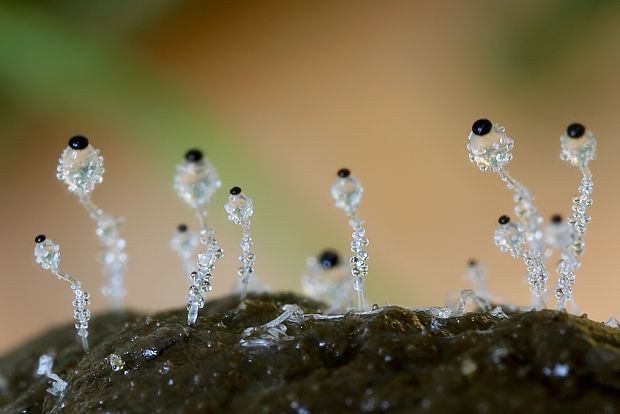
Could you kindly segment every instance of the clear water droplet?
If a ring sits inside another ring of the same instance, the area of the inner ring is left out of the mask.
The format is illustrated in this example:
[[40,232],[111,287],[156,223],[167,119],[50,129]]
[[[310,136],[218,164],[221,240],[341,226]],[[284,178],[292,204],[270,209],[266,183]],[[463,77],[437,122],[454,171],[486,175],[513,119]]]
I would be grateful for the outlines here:
[[109,355],[108,360],[109,363],[113,371],[118,371],[123,369],[125,365],[124,361],[122,359],[119,355],[113,353]]

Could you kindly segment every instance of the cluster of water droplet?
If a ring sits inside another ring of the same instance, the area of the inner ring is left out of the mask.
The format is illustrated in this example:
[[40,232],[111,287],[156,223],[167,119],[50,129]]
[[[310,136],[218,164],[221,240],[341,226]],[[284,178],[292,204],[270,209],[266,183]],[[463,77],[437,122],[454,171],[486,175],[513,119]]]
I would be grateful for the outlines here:
[[528,275],[527,280],[535,300],[535,305],[539,308],[544,306],[543,300],[546,289],[546,285],[548,278],[548,272],[543,260],[542,254],[537,250],[522,247],[526,240],[525,231],[521,224],[512,222],[509,217],[504,215],[500,217],[498,226],[494,234],[494,240],[496,244],[502,252],[509,252],[514,258],[523,260],[526,266]]
[[522,246],[525,242],[525,231],[523,227],[520,223],[512,221],[508,216],[501,216],[499,222],[499,226],[495,229],[494,238],[495,243],[499,248],[501,252],[508,252],[515,258],[519,258],[522,253]]
[[88,326],[91,313],[87,307],[90,303],[90,295],[82,289],[80,282],[71,286],[74,296],[73,307],[74,305],[74,318],[76,321],[75,326],[77,330],[78,334],[81,338],[86,352],[88,352],[88,344],[87,340],[88,334]]
[[195,323],[199,309],[203,308],[205,301],[203,295],[212,290],[212,280],[215,269],[216,261],[223,257],[223,251],[220,246],[218,241],[213,238],[214,231],[210,228],[201,230],[201,240],[206,249],[198,253],[197,270],[190,273],[189,279],[191,283],[188,293],[188,322],[190,325]]
[[467,147],[470,161],[474,163],[483,171],[489,170],[498,173],[509,189],[514,192],[513,198],[515,203],[514,212],[517,219],[524,227],[526,240],[530,248],[543,253],[541,225],[543,221],[535,205],[532,193],[506,170],[506,166],[512,158],[512,150],[514,146],[514,140],[507,135],[505,128],[486,119],[480,119],[475,122],[469,135]]
[[[515,258],[522,257],[528,269],[528,281],[535,295],[540,298],[544,292],[547,276],[542,256],[551,254],[550,250],[545,251],[541,226],[543,221],[535,206],[533,196],[529,190],[509,174],[505,167],[512,158],[513,140],[506,135],[505,128],[484,119],[475,121],[469,134],[467,147],[470,161],[474,163],[483,171],[491,170],[498,173],[502,179],[514,193],[515,213],[518,223],[502,225],[495,233],[495,241],[502,251],[509,251]],[[591,132],[582,125],[575,122],[569,126],[560,138],[561,148],[560,158],[581,170],[582,178],[578,194],[573,198],[571,214],[565,225],[559,221],[550,223],[544,230],[545,241],[549,247],[559,250],[562,259],[557,267],[559,278],[555,295],[559,309],[564,307],[565,303],[572,298],[572,287],[575,281],[575,272],[579,265],[578,257],[583,253],[584,248],[583,235],[591,218],[585,212],[592,203],[591,195],[593,187],[592,177],[588,165],[596,156],[596,140]],[[520,245],[525,241],[529,248],[522,251]]]
[[480,119],[473,124],[471,133],[469,134],[467,147],[470,161],[476,164],[482,172],[489,170],[496,172],[501,171],[512,158],[512,151],[514,144],[513,139],[507,135],[504,127],[497,124],[492,124],[488,119]]
[[79,195],[84,194],[89,194],[94,190],[95,186],[103,181],[103,175],[105,171],[103,163],[103,158],[98,150],[89,144],[88,140],[82,136],[75,136],[70,140],[69,144],[63,151],[58,162],[57,169],[57,178],[65,183],[70,191]]
[[351,251],[355,254],[350,258],[351,269],[351,273],[353,277],[353,286],[358,294],[358,306],[359,310],[364,310],[365,306],[364,289],[364,280],[368,273],[368,266],[367,262],[369,257],[365,248],[369,242],[366,236],[366,231],[363,225],[364,221],[357,216],[357,210],[360,204],[363,191],[363,187],[358,179],[350,175],[350,171],[345,168],[338,171],[338,177],[331,188],[331,193],[337,208],[343,209],[349,218],[349,223],[353,230],[351,246]]
[[127,269],[128,257],[125,251],[126,244],[125,240],[121,237],[119,227],[125,220],[120,217],[116,217],[106,214],[101,214],[96,219],[97,228],[96,233],[103,248],[100,254],[100,259],[103,266],[103,272],[106,279],[106,284],[102,287],[102,292],[110,301],[113,307],[119,310],[123,305],[123,299],[126,293],[124,285],[124,276]]
[[567,301],[572,300],[572,293],[576,278],[576,270],[580,267],[579,257],[584,253],[585,245],[583,237],[591,218],[587,213],[587,209],[592,203],[593,180],[589,167],[589,163],[596,158],[596,140],[591,131],[585,129],[583,125],[575,123],[570,125],[560,137],[561,147],[561,158],[580,170],[582,176],[577,195],[572,198],[571,213],[566,223],[572,228],[571,237],[573,242],[566,248],[561,251],[562,258],[557,267],[558,279],[558,284],[555,294],[558,308],[563,309]]
[[243,232],[240,244],[241,250],[241,254],[239,258],[242,266],[238,269],[238,275],[241,281],[241,305],[244,306],[247,292],[247,287],[250,279],[254,274],[255,255],[250,251],[253,243],[250,233],[251,216],[253,215],[253,202],[251,198],[242,193],[240,187],[233,187],[230,191],[229,198],[224,207],[228,215],[228,219],[236,224],[241,226]]
[[88,293],[82,289],[81,282],[59,270],[60,257],[60,247],[55,243],[43,235],[39,235],[35,239],[34,257],[36,262],[44,269],[55,275],[61,280],[70,283],[74,298],[73,302],[75,325],[79,337],[81,337],[81,341],[85,352],[89,352],[88,341],[88,322],[90,318],[90,311],[87,307],[90,303],[90,297]]
[[35,262],[41,266],[44,270],[48,270],[54,274],[58,273],[61,256],[60,255],[60,248],[57,244],[41,235],[36,238],[35,243],[36,241],[34,252]]
[[102,292],[116,309],[122,308],[125,294],[124,277],[127,267],[128,258],[125,252],[126,242],[121,236],[119,228],[123,222],[122,218],[106,214],[92,202],[90,196],[96,185],[102,182],[104,173],[103,158],[98,150],[91,145],[86,137],[76,136],[71,139],[59,158],[57,169],[57,178],[65,183],[70,191],[78,196],[80,201],[96,224],[96,234],[103,249],[99,255],[106,282],[102,288]]
[[49,393],[57,397],[61,397],[63,396],[68,385],[68,383],[61,379],[58,375],[53,373],[52,371],[54,359],[51,355],[45,354],[40,356],[36,374],[40,376],[45,376],[52,381],[51,387],[46,390]]
[[207,205],[221,185],[221,181],[218,173],[214,166],[204,157],[201,151],[194,149],[187,152],[183,161],[177,165],[173,186],[178,196],[195,210],[200,226],[200,242],[204,248],[198,254],[195,268],[191,263],[189,259],[197,244],[196,236],[184,226],[180,226],[170,245],[179,253],[189,274],[190,284],[188,292],[188,324],[195,324],[199,309],[204,307],[205,300],[203,295],[211,291],[213,287],[211,283],[216,266],[216,261],[223,257],[223,251],[219,243],[214,237],[214,231],[207,223]]
[[125,363],[119,355],[113,353],[108,356],[108,361],[113,371],[117,372],[123,369],[125,365]]

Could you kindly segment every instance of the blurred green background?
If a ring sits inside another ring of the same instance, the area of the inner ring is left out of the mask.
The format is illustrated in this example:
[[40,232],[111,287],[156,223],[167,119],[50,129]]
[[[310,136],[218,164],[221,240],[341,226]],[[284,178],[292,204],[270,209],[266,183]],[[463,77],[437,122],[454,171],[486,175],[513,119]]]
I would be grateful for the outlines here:
[[[460,277],[470,256],[488,265],[491,290],[510,301],[528,303],[528,288],[522,283],[523,266],[497,251],[491,239],[498,215],[512,211],[511,196],[497,177],[479,172],[468,162],[465,143],[472,121],[483,116],[505,124],[516,141],[515,158],[509,169],[535,192],[543,215],[567,211],[579,180],[578,173],[558,159],[560,133],[570,121],[585,122],[599,137],[600,158],[592,165],[596,186],[586,253],[574,293],[582,310],[601,320],[619,311],[615,251],[620,226],[616,137],[620,104],[620,3],[611,0],[477,1],[236,1],[156,0],[88,2],[74,0],[4,1],[0,6],[0,265],[0,352],[71,316],[70,291],[32,263],[33,236],[43,231],[62,245],[64,270],[78,276],[93,294],[93,309],[100,311],[107,307],[99,292],[100,278],[94,227],[76,201],[55,178],[55,163],[69,136],[86,134],[106,158],[106,177],[93,198],[105,211],[127,217],[124,229],[131,261],[127,281],[129,305],[153,311],[184,305],[186,288],[180,264],[167,243],[179,221],[195,226],[192,215],[170,189],[174,167],[188,147],[200,147],[220,171],[225,188],[238,184],[256,201],[253,225],[258,274],[280,289],[297,289],[306,258],[329,245],[347,251],[349,232],[343,213],[334,208],[328,191],[338,167],[348,166],[367,188],[360,213],[367,221],[371,271],[368,280],[368,301],[416,306],[440,304],[450,292],[468,286]],[[211,217],[227,254],[215,277],[215,294],[225,294],[233,283],[240,230],[227,222],[223,209],[227,191],[221,191],[211,205]]]

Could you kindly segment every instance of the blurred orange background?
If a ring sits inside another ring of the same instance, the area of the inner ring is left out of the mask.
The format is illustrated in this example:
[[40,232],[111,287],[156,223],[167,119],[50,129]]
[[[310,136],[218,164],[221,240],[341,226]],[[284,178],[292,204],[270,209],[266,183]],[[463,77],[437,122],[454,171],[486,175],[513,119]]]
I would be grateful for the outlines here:
[[182,266],[167,244],[179,222],[197,227],[192,215],[171,190],[174,167],[189,147],[199,147],[218,168],[225,184],[210,207],[210,216],[227,255],[215,274],[213,296],[228,293],[235,277],[240,229],[227,221],[223,207],[228,186],[239,185],[256,201],[252,228],[259,274],[277,289],[298,290],[306,259],[328,245],[347,252],[350,231],[343,213],[335,209],[328,190],[339,167],[348,166],[366,187],[360,214],[367,222],[371,258],[367,297],[370,303],[418,306],[443,304],[448,293],[469,286],[461,277],[470,256],[488,266],[490,290],[508,301],[529,304],[528,288],[523,282],[524,266],[495,248],[492,237],[498,215],[512,212],[512,197],[497,175],[480,173],[467,159],[466,138],[474,119],[487,117],[506,126],[516,143],[510,171],[536,194],[540,212],[546,217],[557,212],[567,214],[580,177],[576,170],[559,160],[559,136],[568,123],[579,120],[595,132],[599,142],[599,159],[592,164],[595,182],[593,219],[586,236],[587,249],[574,292],[581,310],[600,321],[619,311],[616,242],[620,229],[617,156],[620,100],[620,4],[614,1],[376,1],[214,1],[182,0],[83,2],[75,0],[51,0],[43,2],[9,1],[0,6],[0,332],[0,353],[72,316],[70,289],[33,264],[33,237],[43,231],[62,246],[62,269],[79,277],[93,296],[93,311],[108,309],[99,289],[102,279],[95,257],[98,247],[93,224],[77,201],[55,178],[56,160],[71,135],[86,134],[105,157],[107,175],[92,197],[106,212],[123,215],[130,262],[127,283],[129,307],[151,311],[184,306],[187,292]]

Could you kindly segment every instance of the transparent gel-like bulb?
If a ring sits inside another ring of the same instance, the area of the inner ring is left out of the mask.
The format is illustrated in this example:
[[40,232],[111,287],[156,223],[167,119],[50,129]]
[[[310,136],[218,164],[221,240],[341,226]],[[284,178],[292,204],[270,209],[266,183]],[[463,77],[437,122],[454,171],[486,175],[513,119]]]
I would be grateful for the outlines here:
[[59,246],[49,239],[45,239],[44,241],[36,243],[34,250],[35,262],[40,265],[43,269],[48,270],[52,272],[57,272],[59,267],[60,261],[60,257]]
[[170,247],[177,253],[183,264],[186,276],[195,270],[195,264],[193,258],[194,251],[195,251],[199,244],[199,238],[197,234],[189,229],[186,225],[183,224],[178,226],[174,235],[170,242]]
[[87,306],[90,304],[90,297],[88,293],[82,289],[80,282],[71,276],[63,272],[59,269],[60,257],[60,247],[44,235],[38,235],[35,239],[35,247],[34,252],[35,260],[43,269],[47,270],[61,280],[69,283],[74,296],[73,305],[74,311],[75,327],[77,331],[77,335],[81,338],[82,345],[85,352],[89,352],[88,337],[88,322],[91,315]]
[[301,277],[302,287],[305,294],[328,305],[327,313],[338,311],[344,311],[352,306],[353,300],[353,279],[350,275],[351,271],[349,267],[342,263],[340,256],[336,251],[329,249],[322,252],[317,256],[308,258],[305,271]]
[[558,309],[564,309],[566,302],[572,300],[573,294],[573,289],[576,279],[576,272],[580,265],[580,257],[584,252],[585,246],[584,235],[591,218],[587,213],[588,207],[592,204],[593,180],[589,167],[589,163],[596,158],[596,140],[591,131],[587,130],[581,123],[571,123],[560,137],[561,150],[560,157],[578,169],[582,175],[577,194],[572,198],[571,214],[566,221],[572,229],[572,242],[570,246],[562,251],[562,259],[557,267],[559,276],[555,293]]
[[351,175],[343,177],[339,177],[334,183],[331,188],[331,194],[335,201],[336,207],[344,210],[348,214],[356,211],[360,205],[362,196],[364,190],[359,180]]
[[581,124],[571,124],[564,133],[560,136],[561,148],[561,152],[560,156],[562,160],[568,161],[573,166],[581,168],[586,167],[591,161],[595,159],[597,154],[596,147],[596,139],[591,131],[585,129]]
[[228,219],[236,224],[241,225],[245,222],[249,221],[253,213],[253,202],[251,198],[243,194],[237,194],[235,195],[231,194],[228,201],[225,205],[225,210],[228,214]]
[[113,353],[108,356],[108,361],[113,371],[119,371],[123,369],[125,365],[125,363],[119,355]]
[[496,244],[502,252],[510,252],[511,255],[516,258],[520,255],[522,246],[525,242],[525,236],[523,227],[518,223],[510,221],[505,223],[500,223],[494,234],[494,240]]
[[121,309],[123,305],[123,299],[125,295],[124,278],[127,266],[128,257],[124,250],[126,242],[121,237],[119,229],[124,220],[120,217],[116,217],[105,213],[92,202],[91,194],[97,184],[102,183],[104,174],[103,159],[98,150],[92,146],[86,137],[79,135],[71,138],[60,156],[57,168],[57,177],[66,184],[69,190],[78,196],[80,202],[96,224],[96,234],[102,247],[99,256],[106,282],[102,289],[103,294],[107,297],[115,309]]
[[201,157],[200,160],[185,160],[176,167],[176,174],[174,180],[174,189],[180,198],[188,204],[191,208],[197,209],[207,204],[212,198],[215,193],[221,186],[221,181],[216,170],[209,161]]
[[492,124],[487,119],[477,120],[478,125],[474,124],[474,129],[469,133],[467,148],[469,152],[469,159],[478,166],[481,171],[491,170],[498,173],[512,158],[512,150],[515,142],[510,137],[506,135],[505,128],[497,124]]
[[89,144],[85,148],[79,149],[74,149],[70,145],[65,148],[60,157],[57,168],[57,178],[65,183],[71,192],[85,195],[91,193],[97,184],[101,183],[103,179],[103,175],[105,171],[102,157],[97,149]]
[[550,247],[562,253],[571,246],[575,238],[573,229],[571,225],[559,215],[554,215],[544,229],[544,239],[546,244]]
[[244,195],[240,187],[231,187],[229,194],[229,198],[224,207],[228,215],[229,220],[241,226],[243,232],[240,244],[241,250],[241,254],[239,258],[241,265],[238,269],[237,273],[240,278],[241,289],[240,290],[240,308],[244,309],[246,306],[245,302],[249,284],[251,280],[256,278],[255,273],[254,266],[256,259],[255,255],[250,250],[253,244],[250,234],[251,217],[254,211],[253,206],[252,199]]
[[353,277],[353,287],[357,294],[358,298],[358,309],[363,312],[365,308],[365,301],[364,288],[365,278],[368,273],[368,261],[369,257],[366,247],[369,243],[364,225],[364,221],[357,216],[357,210],[360,204],[363,191],[363,188],[360,181],[352,175],[348,168],[342,168],[337,173],[337,178],[331,188],[331,194],[335,202],[336,207],[342,209],[348,217],[350,225],[353,231],[351,245],[351,250],[354,254],[350,259],[350,270]]

